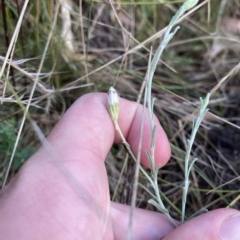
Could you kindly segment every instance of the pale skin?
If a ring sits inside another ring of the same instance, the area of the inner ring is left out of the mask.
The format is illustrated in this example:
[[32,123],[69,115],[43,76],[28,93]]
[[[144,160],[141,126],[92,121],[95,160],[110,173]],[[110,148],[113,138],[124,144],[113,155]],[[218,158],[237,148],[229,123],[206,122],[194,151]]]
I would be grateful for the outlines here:
[[[104,161],[109,150],[114,142],[122,143],[115,130],[107,110],[107,93],[95,93],[83,96],[74,103],[55,127],[47,138],[52,150],[41,147],[21,169],[15,178],[5,187],[0,196],[0,227],[1,239],[23,239],[30,240],[46,239],[62,240],[88,239],[125,240],[126,236],[130,210],[129,206],[114,203],[110,201],[108,182]],[[238,211],[231,209],[220,209],[206,213],[191,220],[174,230],[172,224],[161,214],[139,209],[135,209],[132,233],[132,240],[157,240],[163,237],[164,240],[177,240],[181,239],[188,240],[217,240],[221,239],[221,228],[228,219],[239,215]],[[125,137],[131,146],[132,150],[136,155],[138,146],[139,132],[141,121],[142,106],[136,103],[120,99],[120,109],[119,124]],[[166,165],[171,153],[167,137],[156,118],[157,131],[156,140],[156,164]],[[149,148],[150,134],[147,122],[144,129],[143,150]],[[148,161],[142,152],[142,164],[148,167]],[[229,240],[240,239],[236,234],[236,238],[229,238]]]

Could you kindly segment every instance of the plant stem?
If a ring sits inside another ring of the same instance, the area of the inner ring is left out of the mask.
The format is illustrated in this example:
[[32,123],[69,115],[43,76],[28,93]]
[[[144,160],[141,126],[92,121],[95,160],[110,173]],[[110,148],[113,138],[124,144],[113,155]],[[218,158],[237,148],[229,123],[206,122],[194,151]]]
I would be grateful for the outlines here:
[[193,129],[189,140],[188,140],[186,156],[185,155],[184,165],[185,163],[184,171],[184,175],[185,179],[184,183],[182,199],[182,212],[181,221],[183,224],[185,216],[185,211],[187,198],[187,194],[190,182],[189,179],[189,175],[194,163],[197,159],[194,159],[192,163],[189,167],[190,157],[190,155],[194,141],[195,138],[198,130],[200,126],[202,121],[208,110],[206,108],[209,102],[210,96],[209,92],[203,101],[200,97],[200,103],[201,101],[199,112],[197,117],[195,121],[193,121]]
[[[141,165],[139,165],[139,168],[140,170],[147,179],[153,188],[159,205],[162,210],[163,208],[163,213],[167,216],[169,220],[173,225],[174,227],[178,227],[176,223],[170,215],[169,212],[164,205],[161,199],[160,195],[157,181],[157,177],[153,177],[153,179],[151,179],[147,173]],[[128,143],[123,135],[118,123],[117,120],[115,120],[113,121],[115,128],[119,134],[122,140],[122,142],[130,156],[132,157],[135,162],[137,162],[137,160],[132,151],[129,144]],[[157,176],[157,174],[154,175]],[[157,169],[158,171],[158,168]]]

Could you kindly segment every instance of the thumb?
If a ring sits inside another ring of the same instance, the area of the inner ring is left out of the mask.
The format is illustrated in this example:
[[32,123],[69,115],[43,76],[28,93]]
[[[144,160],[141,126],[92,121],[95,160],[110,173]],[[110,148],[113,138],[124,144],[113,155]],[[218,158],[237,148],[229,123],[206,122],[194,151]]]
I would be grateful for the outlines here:
[[218,209],[199,216],[190,220],[179,227],[162,239],[165,240],[196,240],[240,240],[240,212],[236,210],[232,209]]

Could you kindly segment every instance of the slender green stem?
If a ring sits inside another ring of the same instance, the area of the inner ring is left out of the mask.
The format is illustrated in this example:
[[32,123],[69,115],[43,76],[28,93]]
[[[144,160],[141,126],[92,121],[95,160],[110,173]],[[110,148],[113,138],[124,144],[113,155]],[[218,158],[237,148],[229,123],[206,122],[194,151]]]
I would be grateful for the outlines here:
[[[152,177],[154,178],[152,180],[147,173],[141,165],[139,167],[140,170],[149,182],[153,188],[155,193],[156,199],[157,197],[158,204],[160,207],[160,209],[163,209],[164,214],[168,217],[169,221],[173,224],[174,227],[177,227],[177,225],[173,219],[170,215],[169,212],[164,205],[161,199],[158,186],[157,177],[157,174],[155,174],[156,177]],[[132,151],[122,132],[116,119],[113,121],[115,128],[119,134],[126,149],[129,154],[136,163],[137,161],[137,160]]]
[[[159,166],[155,166],[155,141],[156,127],[154,124],[154,117],[153,113],[154,103],[154,99],[152,99],[152,82],[155,71],[163,51],[178,30],[179,29],[178,25],[172,32],[172,29],[179,19],[184,13],[192,8],[197,4],[199,0],[186,0],[180,8],[172,18],[167,28],[162,41],[155,54],[151,62],[151,53],[148,67],[148,71],[146,75],[146,85],[147,99],[149,114],[151,130],[151,143],[150,154],[148,151],[147,154],[151,167],[151,177],[147,174],[145,170],[140,166],[139,168],[151,185],[155,193],[157,202],[153,198],[148,201],[152,204],[165,214],[173,225],[173,226],[177,227],[177,225],[170,215],[168,210],[164,205],[159,192],[158,183],[158,174]],[[188,143],[188,149],[186,155],[185,162],[186,162],[184,174],[185,174],[185,183],[183,188],[182,213],[182,223],[185,215],[185,209],[187,192],[189,184],[189,180],[188,179],[190,170],[189,167],[189,162],[190,154],[194,139],[198,128],[206,112],[204,108],[204,102],[206,107],[206,102],[204,99],[201,106],[203,107],[199,110],[203,110],[198,121],[198,118],[193,129],[192,137]],[[132,152],[130,146],[127,142],[122,133],[117,121],[117,118],[112,118],[116,129],[118,132],[128,152],[137,164],[137,160]],[[190,164],[190,168],[194,165]]]
[[[123,135],[121,130],[119,126],[117,121],[113,121],[114,123],[115,128],[119,134],[122,140],[122,142],[126,149],[129,154],[136,163],[137,161],[137,160],[130,147],[130,146]],[[141,165],[140,168],[141,171],[148,180],[152,186],[154,184],[152,180],[143,168]]]
[[[154,125],[153,110],[154,104],[154,100],[151,95],[152,87],[152,79],[158,63],[163,51],[169,42],[173,37],[179,29],[178,25],[172,32],[173,27],[181,16],[188,10],[195,6],[198,2],[198,0],[188,0],[184,2],[184,3],[172,18],[167,28],[162,41],[155,54],[148,69],[147,78],[147,87],[146,91],[147,91],[148,106],[150,119],[151,131],[152,132],[151,149],[150,154],[148,154],[149,160],[151,164],[152,170],[152,176],[154,184],[157,188],[154,188],[158,201],[160,208],[164,210],[165,215],[170,219],[171,218],[168,212],[164,206],[159,193],[158,187],[157,180],[158,167],[155,166],[155,158],[154,154],[155,150],[155,138],[156,126]],[[185,177],[185,184],[183,194],[183,212],[185,216],[185,210],[187,190],[189,185],[188,177]],[[187,163],[185,167],[185,176],[188,176],[189,168]],[[186,153],[187,159],[189,159],[191,149]],[[176,226],[175,222],[171,221],[175,227]],[[191,147],[194,142],[190,142]]]
[[[184,183],[182,199],[182,212],[181,221],[183,224],[185,217],[185,213],[187,197],[187,194],[190,182],[189,180],[189,176],[191,169],[194,166],[191,163],[189,167],[190,159],[190,155],[195,138],[198,130],[204,117],[208,110],[206,108],[209,102],[210,96],[209,92],[204,100],[203,100],[200,98],[201,103],[198,115],[196,119],[193,123],[193,129],[189,140],[188,141],[186,154],[184,162],[185,166],[184,167],[184,175],[185,179]],[[193,164],[196,160],[196,159],[192,160],[194,161]]]

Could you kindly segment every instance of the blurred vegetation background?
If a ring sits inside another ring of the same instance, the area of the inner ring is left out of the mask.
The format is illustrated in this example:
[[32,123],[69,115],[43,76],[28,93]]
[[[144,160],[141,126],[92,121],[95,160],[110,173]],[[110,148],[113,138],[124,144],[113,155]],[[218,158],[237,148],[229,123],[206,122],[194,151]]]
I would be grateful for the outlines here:
[[[5,1],[1,0],[0,57],[1,74],[0,83],[0,95],[1,101],[0,110],[0,183],[2,184],[16,142],[16,150],[8,181],[13,177],[20,167],[39,147],[40,141],[27,118],[21,131],[21,123],[24,116],[23,108],[30,102],[28,113],[36,122],[46,137],[57,121],[59,121],[66,110],[76,99],[86,93],[99,91],[106,92],[113,84],[122,97],[133,101],[142,100],[142,86],[147,69],[150,49],[153,46],[153,53],[159,45],[166,26],[183,1],[129,0],[124,1],[80,0],[37,0],[33,1],[13,0]],[[156,98],[155,112],[168,136],[172,147],[172,157],[167,166],[159,171],[159,184],[172,216],[178,219],[180,215],[183,178],[183,162],[187,141],[191,133],[192,121],[196,113],[200,97],[205,97],[208,92],[212,92],[209,108],[209,112],[205,118],[195,141],[192,157],[199,158],[191,173],[191,182],[187,206],[187,217],[202,208],[213,209],[221,207],[231,207],[240,209],[239,171],[240,173],[240,91],[239,87],[240,75],[240,2],[236,0],[201,0],[192,11],[184,16],[179,24],[181,28],[165,50],[159,63],[153,81],[153,94]],[[134,170],[134,164],[129,158],[126,162],[126,154],[123,146],[114,146],[106,159],[106,164],[110,181],[110,192],[115,201],[130,204]],[[153,206],[148,205],[147,201],[149,197],[143,190],[139,189],[137,206],[148,209],[155,210]],[[144,185],[145,181],[141,176],[140,180]],[[12,46],[11,39],[16,39]]]

